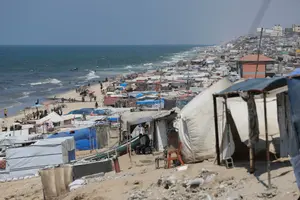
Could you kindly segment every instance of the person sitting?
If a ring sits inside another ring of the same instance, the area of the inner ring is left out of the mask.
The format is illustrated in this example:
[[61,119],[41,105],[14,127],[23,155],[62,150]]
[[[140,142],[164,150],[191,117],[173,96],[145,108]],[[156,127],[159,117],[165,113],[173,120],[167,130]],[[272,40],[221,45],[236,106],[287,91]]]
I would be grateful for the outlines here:
[[150,151],[151,153],[150,140],[150,139],[148,135],[144,134],[139,134],[139,140],[140,144],[136,147],[136,154],[145,154],[149,152]]

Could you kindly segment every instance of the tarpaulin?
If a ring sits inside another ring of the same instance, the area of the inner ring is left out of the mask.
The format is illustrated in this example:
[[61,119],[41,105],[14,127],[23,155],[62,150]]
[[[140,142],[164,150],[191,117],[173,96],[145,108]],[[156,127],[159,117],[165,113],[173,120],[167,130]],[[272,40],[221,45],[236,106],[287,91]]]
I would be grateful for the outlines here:
[[292,128],[294,128],[296,137],[298,138],[296,138],[299,142],[300,128],[300,103],[299,105],[300,99],[300,89],[299,91],[300,85],[300,79],[296,78],[291,78],[293,79],[287,79],[288,87],[288,95],[290,103],[291,108],[291,112]]

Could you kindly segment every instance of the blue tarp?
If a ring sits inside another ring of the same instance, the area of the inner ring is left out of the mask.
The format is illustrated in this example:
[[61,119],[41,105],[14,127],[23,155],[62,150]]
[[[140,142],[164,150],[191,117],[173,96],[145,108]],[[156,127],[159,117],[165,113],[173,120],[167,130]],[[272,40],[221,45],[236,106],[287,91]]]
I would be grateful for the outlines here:
[[94,127],[89,127],[91,128],[86,128],[75,130],[74,133],[68,132],[61,132],[50,135],[48,138],[52,138],[65,137],[73,136],[76,144],[76,149],[79,150],[87,150],[99,148],[101,147],[97,147],[97,143],[96,130]]
[[300,137],[300,96],[300,79],[296,78],[291,78],[293,79],[287,79],[288,87],[288,93],[291,109],[291,115],[292,125],[294,129],[296,134],[299,137],[295,138],[298,142],[299,145]]
[[119,121],[119,117],[117,116],[111,116],[107,118],[108,121],[113,122],[118,122]]
[[300,68],[296,68],[295,70],[291,72],[288,76],[300,76]]
[[120,86],[125,87],[129,84],[126,83],[121,83]]
[[94,109],[96,110],[92,111],[92,114],[97,115],[107,115],[111,113],[111,110],[109,109]]
[[157,104],[164,103],[164,99],[163,98],[160,100],[149,100],[137,101],[136,104],[139,105],[152,105]]
[[221,96],[223,95],[227,95],[230,97],[239,96],[238,92],[241,91],[246,92],[261,93],[264,91],[270,91],[277,88],[282,87],[286,85],[286,78],[284,77],[280,77],[276,78],[264,78],[248,79],[242,82],[237,83],[222,91],[217,94],[217,95]]
[[75,110],[74,110],[68,113],[69,114],[91,114],[94,110],[94,108],[81,108],[83,109]]

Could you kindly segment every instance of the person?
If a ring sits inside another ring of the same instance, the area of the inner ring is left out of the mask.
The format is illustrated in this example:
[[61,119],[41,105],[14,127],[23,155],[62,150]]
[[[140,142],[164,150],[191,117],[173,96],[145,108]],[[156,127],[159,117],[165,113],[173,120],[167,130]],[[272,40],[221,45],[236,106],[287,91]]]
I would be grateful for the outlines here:
[[96,108],[98,108],[98,104],[96,100],[95,107]]
[[4,110],[4,115],[6,119],[8,115],[8,112],[6,108]]

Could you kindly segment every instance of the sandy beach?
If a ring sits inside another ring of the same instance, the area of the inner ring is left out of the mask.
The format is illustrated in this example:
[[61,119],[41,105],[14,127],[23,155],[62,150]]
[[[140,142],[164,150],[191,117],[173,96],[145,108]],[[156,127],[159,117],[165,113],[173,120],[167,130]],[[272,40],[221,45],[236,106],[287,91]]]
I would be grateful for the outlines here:
[[[63,109],[63,114],[66,114],[73,110],[79,109],[82,108],[95,108],[95,102],[94,100],[90,101],[87,97],[85,102],[81,102],[81,98],[80,94],[76,92],[75,88],[72,90],[66,92],[50,96],[52,97],[68,99],[70,98],[75,99],[78,101],[76,102],[70,102],[66,101],[63,103],[67,106]],[[103,100],[104,96],[101,91],[100,84],[98,83],[90,86],[89,89],[90,91],[94,91],[94,95],[98,98],[96,99],[100,108],[103,106]],[[20,111],[20,114],[15,115],[4,118],[3,119],[5,123],[5,126],[10,127],[16,120],[20,120],[24,117],[24,113]],[[111,83],[112,82],[103,82],[103,89],[106,89]]]
[[[123,155],[119,160],[122,172],[118,174],[114,172],[106,173],[104,177],[93,180],[83,187],[59,197],[62,200],[76,200],[81,199],[96,200],[149,199],[190,199],[194,200],[198,199],[209,200],[203,194],[212,193],[211,199],[232,199],[255,200],[271,199],[275,200],[290,199],[297,199],[297,187],[294,180],[294,175],[289,163],[283,162],[277,162],[272,164],[272,181],[273,189],[268,191],[264,185],[267,183],[267,175],[265,172],[265,162],[257,162],[257,171],[255,175],[249,174],[246,168],[249,163],[241,163],[233,169],[227,169],[223,167],[215,165],[211,160],[189,165],[187,171],[176,171],[176,169],[155,169],[154,162],[155,156],[149,155],[133,155],[131,164],[127,155]],[[6,192],[0,196],[0,200],[15,200],[20,199],[29,200],[34,199],[36,200],[43,199],[42,187],[40,177],[25,180],[3,183],[0,184],[0,190]],[[184,187],[184,183],[203,175],[205,170],[214,175],[210,182],[206,183],[201,188],[195,188],[194,191]],[[164,188],[164,179],[173,180],[169,189]],[[158,185],[161,179],[162,185]]]

